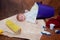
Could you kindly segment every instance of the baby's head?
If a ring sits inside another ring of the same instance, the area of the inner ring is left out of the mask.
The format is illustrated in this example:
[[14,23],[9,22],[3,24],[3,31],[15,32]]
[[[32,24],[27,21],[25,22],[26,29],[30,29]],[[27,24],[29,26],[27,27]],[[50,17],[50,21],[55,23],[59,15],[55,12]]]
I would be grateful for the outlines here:
[[17,20],[20,21],[24,21],[25,19],[25,15],[23,13],[19,13],[17,16]]

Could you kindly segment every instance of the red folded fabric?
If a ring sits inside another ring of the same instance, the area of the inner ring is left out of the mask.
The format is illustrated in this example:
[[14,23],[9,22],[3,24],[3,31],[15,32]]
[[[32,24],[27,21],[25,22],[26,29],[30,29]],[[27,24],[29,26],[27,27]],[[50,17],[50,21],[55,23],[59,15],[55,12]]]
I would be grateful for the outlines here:
[[[55,24],[55,27],[54,28],[60,28],[60,24],[58,20],[60,20],[60,19],[57,18],[57,19],[51,18],[51,19],[50,18],[48,22],[46,22],[46,25],[47,27],[50,28],[50,24],[52,23],[52,24]],[[58,20],[57,19],[58,19]]]
[[60,16],[58,16],[57,18],[57,22],[58,20],[60,23]]

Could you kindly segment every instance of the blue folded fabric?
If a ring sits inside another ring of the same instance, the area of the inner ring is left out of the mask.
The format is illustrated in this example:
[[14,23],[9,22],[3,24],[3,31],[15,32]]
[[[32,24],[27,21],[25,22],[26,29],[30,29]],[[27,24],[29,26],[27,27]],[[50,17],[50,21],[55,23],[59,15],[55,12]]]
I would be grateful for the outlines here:
[[56,35],[57,34],[60,34],[60,30],[55,30]]
[[37,1],[38,9],[38,13],[36,18],[39,19],[49,18],[53,16],[54,16],[54,8],[50,6],[44,5],[38,2]]

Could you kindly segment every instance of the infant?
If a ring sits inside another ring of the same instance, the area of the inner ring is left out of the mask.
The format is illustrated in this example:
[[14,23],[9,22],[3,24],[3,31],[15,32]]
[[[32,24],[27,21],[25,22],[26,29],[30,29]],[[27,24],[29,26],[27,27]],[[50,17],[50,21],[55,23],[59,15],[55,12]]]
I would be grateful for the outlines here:
[[[21,22],[25,21],[26,17],[24,14],[25,13],[19,13],[17,16],[17,20]],[[35,21],[37,25],[37,23],[39,22]]]

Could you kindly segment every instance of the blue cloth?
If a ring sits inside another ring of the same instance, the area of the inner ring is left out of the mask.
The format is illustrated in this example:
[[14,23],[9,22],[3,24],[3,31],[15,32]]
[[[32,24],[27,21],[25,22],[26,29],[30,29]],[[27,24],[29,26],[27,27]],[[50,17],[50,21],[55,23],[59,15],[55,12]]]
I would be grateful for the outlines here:
[[60,34],[60,30],[58,30],[57,29],[56,34]]
[[38,19],[50,18],[50,17],[54,16],[54,8],[50,6],[44,5],[40,3],[37,2],[38,7],[38,11],[37,18]]

